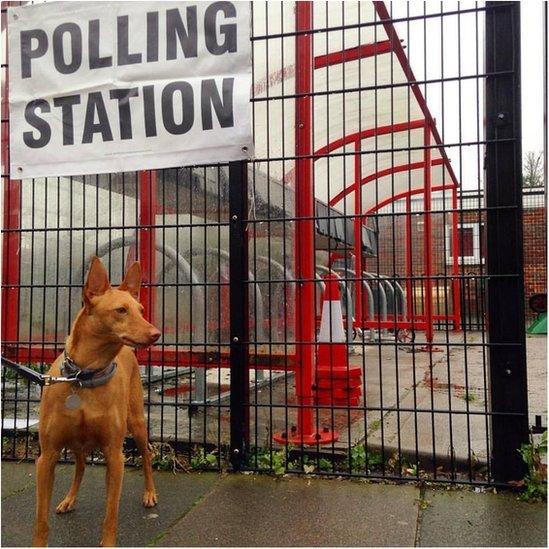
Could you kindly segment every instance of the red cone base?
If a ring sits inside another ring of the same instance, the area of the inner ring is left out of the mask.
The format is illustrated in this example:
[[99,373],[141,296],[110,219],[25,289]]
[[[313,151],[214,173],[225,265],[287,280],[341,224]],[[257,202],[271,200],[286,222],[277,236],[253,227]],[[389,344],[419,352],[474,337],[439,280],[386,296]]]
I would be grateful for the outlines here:
[[359,385],[349,389],[341,388],[319,389],[318,388],[316,392],[318,399],[323,399],[328,398],[332,395],[334,399],[342,399],[356,397],[360,397],[362,394],[361,386]]
[[318,405],[325,406],[333,406],[350,407],[354,407],[359,406],[360,401],[360,397],[348,398],[332,398],[331,396],[326,398],[318,398],[318,396],[316,401]]
[[361,366],[337,367],[331,368],[321,367],[316,370],[315,402],[320,405],[327,406],[358,406],[362,392],[362,371]]
[[296,431],[288,434],[287,432],[275,433],[273,437],[273,440],[281,444],[286,444],[290,443],[297,446],[302,444],[312,446],[329,444],[338,440],[339,434],[336,432],[325,429],[317,433],[309,434],[301,434]]
[[361,378],[362,374],[362,368],[359,366],[349,366],[348,369],[345,365],[344,367],[335,367],[331,368],[321,367],[317,367],[317,379],[329,379],[331,378],[336,379]]
[[334,378],[319,378],[316,383],[316,389],[320,391],[321,390],[330,390],[336,387],[340,389],[347,390],[351,390],[361,386],[360,382],[360,378],[343,379],[339,380]]

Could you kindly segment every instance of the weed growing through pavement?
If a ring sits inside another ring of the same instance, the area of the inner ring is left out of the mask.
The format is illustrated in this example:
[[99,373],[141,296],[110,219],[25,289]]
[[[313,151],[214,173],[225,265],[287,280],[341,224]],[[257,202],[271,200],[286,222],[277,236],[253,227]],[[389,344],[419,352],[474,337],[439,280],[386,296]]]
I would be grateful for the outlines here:
[[525,488],[520,497],[521,500],[530,502],[547,500],[547,467],[542,461],[543,456],[547,456],[547,430],[541,436],[540,440],[537,444],[532,437],[530,443],[521,445],[519,452],[527,466],[528,471],[523,480],[516,484]]
[[174,473],[181,471],[189,471],[188,464],[183,460],[182,456],[178,455],[174,449],[170,444],[166,443],[152,442],[149,446],[152,453],[152,465],[153,469],[165,471],[171,471]]
[[202,447],[202,448],[195,449],[195,451],[191,457],[190,462],[192,468],[198,470],[218,469],[218,457],[217,453],[213,452],[206,452],[206,449]]
[[361,444],[358,444],[351,449],[350,462],[352,472],[356,472],[367,471],[379,467],[383,465],[383,459],[381,454],[376,452],[366,452],[365,446]]

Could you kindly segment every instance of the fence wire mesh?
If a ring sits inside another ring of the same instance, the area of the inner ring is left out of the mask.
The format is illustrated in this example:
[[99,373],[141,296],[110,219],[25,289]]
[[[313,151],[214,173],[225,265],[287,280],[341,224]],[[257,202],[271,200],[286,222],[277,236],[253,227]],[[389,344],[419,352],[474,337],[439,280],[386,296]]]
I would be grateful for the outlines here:
[[[91,255],[100,256],[115,283],[134,258],[140,260],[145,277],[141,298],[148,318],[163,334],[157,346],[138,353],[145,390],[147,423],[158,467],[224,468],[231,448],[231,405],[231,369],[250,366],[243,469],[450,482],[493,483],[491,423],[494,412],[489,369],[490,344],[488,336],[486,293],[493,276],[487,265],[490,248],[487,216],[499,209],[486,201],[484,158],[488,145],[499,142],[484,131],[486,81],[509,76],[519,79],[519,69],[487,69],[487,17],[506,9],[497,3],[398,3],[352,2],[254,2],[252,26],[253,72],[252,108],[256,158],[247,165],[248,211],[244,224],[248,251],[248,275],[243,282],[248,292],[249,365],[231,365],[231,260],[231,178],[228,166],[187,167],[145,172],[24,180],[9,179],[8,115],[5,92],[2,113],[3,190],[4,194],[2,315],[3,354],[43,372],[60,352],[81,303],[81,290]],[[7,458],[31,458],[37,454],[39,390],[5,369],[2,376],[2,455]],[[525,296],[545,291],[545,204],[543,191],[532,190],[524,195]],[[4,93],[8,87],[9,66],[2,61]],[[506,275],[522,281],[523,273],[516,270]],[[521,333],[514,344],[525,347]]]

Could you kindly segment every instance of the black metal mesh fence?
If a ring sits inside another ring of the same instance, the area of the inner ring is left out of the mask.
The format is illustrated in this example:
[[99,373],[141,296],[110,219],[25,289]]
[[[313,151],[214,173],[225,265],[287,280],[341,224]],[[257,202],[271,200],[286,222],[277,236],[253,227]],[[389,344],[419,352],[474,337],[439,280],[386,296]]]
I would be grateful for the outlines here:
[[[231,422],[238,411],[231,409],[231,371],[250,367],[243,467],[256,470],[485,483],[493,481],[490,423],[495,412],[490,385],[486,298],[488,280],[487,217],[499,207],[486,204],[483,157],[490,142],[483,124],[487,80],[520,73],[487,68],[486,19],[505,8],[479,3],[404,4],[375,2],[253,3],[253,118],[256,158],[247,167],[248,213],[244,223],[248,250],[247,311],[249,364],[231,364],[231,261],[230,167],[222,165],[106,175],[15,181],[4,172],[3,306],[3,354],[43,371],[60,351],[81,302],[81,289],[91,254],[102,257],[115,283],[133,259],[140,259],[145,276],[142,300],[148,317],[164,334],[156,346],[138,355],[144,382],[149,436],[156,445],[156,465],[224,468],[231,449]],[[39,390],[5,369],[2,378],[2,452],[9,459],[35,456]],[[524,217],[537,220],[525,227],[525,239],[545,240],[543,195],[527,195]],[[532,283],[526,270],[526,293],[541,291],[540,264],[532,262],[526,245],[526,266],[535,264]],[[2,118],[4,136],[9,124],[6,106]],[[10,153],[3,145],[4,167]],[[4,82],[10,69],[3,63]]]

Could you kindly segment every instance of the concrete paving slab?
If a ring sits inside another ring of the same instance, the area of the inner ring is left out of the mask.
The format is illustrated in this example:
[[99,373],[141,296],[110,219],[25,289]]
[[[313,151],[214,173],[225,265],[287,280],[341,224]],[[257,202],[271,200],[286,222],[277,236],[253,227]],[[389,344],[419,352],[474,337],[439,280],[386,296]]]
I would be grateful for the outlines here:
[[[466,465],[469,456],[482,467],[488,460],[488,422],[485,414],[489,396],[487,376],[486,334],[482,332],[450,332],[436,331],[434,343],[442,349],[442,353],[409,353],[407,347],[375,344],[353,345],[361,353],[350,355],[350,364],[363,367],[363,400],[370,409],[366,411],[360,407],[332,414],[330,410],[318,411],[318,425],[338,431],[339,437],[333,448],[346,451],[349,446],[364,440],[366,429],[371,450],[383,447],[387,456],[399,450],[415,462],[416,444],[422,466],[433,471],[424,458],[435,452],[437,465],[449,467],[450,455]],[[220,407],[212,406],[188,416],[184,409],[190,393],[157,394],[155,384],[144,388],[151,405],[147,411],[150,440],[183,440],[188,437],[193,443],[217,446],[229,442],[230,416],[227,399]],[[280,378],[271,385],[251,391],[250,432],[255,435],[251,441],[253,446],[270,446],[273,433],[286,431],[296,423],[297,409],[293,374],[285,380]],[[534,423],[535,415],[541,414],[545,425],[547,414],[547,393],[545,380],[547,376],[547,336],[527,337],[526,345],[528,356],[528,385],[530,424]],[[226,369],[211,368],[208,374],[212,396],[227,389]],[[284,352],[284,347],[264,346],[260,353]],[[181,376],[176,383],[180,389],[190,383],[188,377]],[[30,404],[30,417],[36,417],[38,402]],[[166,390],[175,388],[175,378],[163,383]],[[9,419],[13,412],[10,403],[6,402],[5,417]],[[212,384],[220,375],[221,388],[215,389]],[[382,404],[387,410],[382,416],[375,408]],[[424,333],[418,333],[417,344],[424,341]],[[7,387],[9,397],[16,388]],[[474,413],[468,416],[463,414],[464,409]]]
[[20,492],[30,488],[34,489],[34,477],[35,467],[34,463],[28,462],[17,463],[15,462],[2,462],[1,491],[1,498],[2,500]]
[[528,407],[531,426],[535,423],[535,415],[542,415],[542,424],[547,426],[547,383],[544,382],[547,378],[547,335],[526,335],[528,390],[528,397],[529,403]]
[[410,546],[414,544],[418,511],[417,500],[420,491],[416,487],[373,484],[360,482],[298,478],[285,479],[247,475],[232,475],[225,478],[195,507],[156,543],[160,546],[387,546]]
[[[163,532],[186,512],[215,485],[219,478],[216,473],[188,474],[155,473],[155,480],[159,496],[159,503],[155,508],[145,509],[141,503],[143,480],[141,470],[128,468],[125,475],[120,508],[118,543],[122,546],[145,546]],[[105,506],[105,466],[88,466],[84,478],[75,511],[64,515],[55,515],[54,508],[67,491],[72,478],[73,467],[69,465],[57,465],[50,523],[49,546],[89,546],[98,545],[101,537],[101,528]],[[31,542],[35,504],[34,483],[34,473],[27,464],[2,463],[2,481],[15,476],[24,477],[25,473],[19,473],[19,467],[32,475],[32,482],[22,491],[16,492],[2,501],[2,546],[28,546]],[[5,489],[2,485],[2,496]]]
[[459,546],[486,547],[506,546],[523,547],[547,547],[547,505],[542,503],[532,504],[518,501],[516,495],[509,493],[494,494],[490,493],[478,493],[466,491],[445,491],[427,490],[424,499],[430,503],[422,515],[419,537],[419,545],[427,547]]

